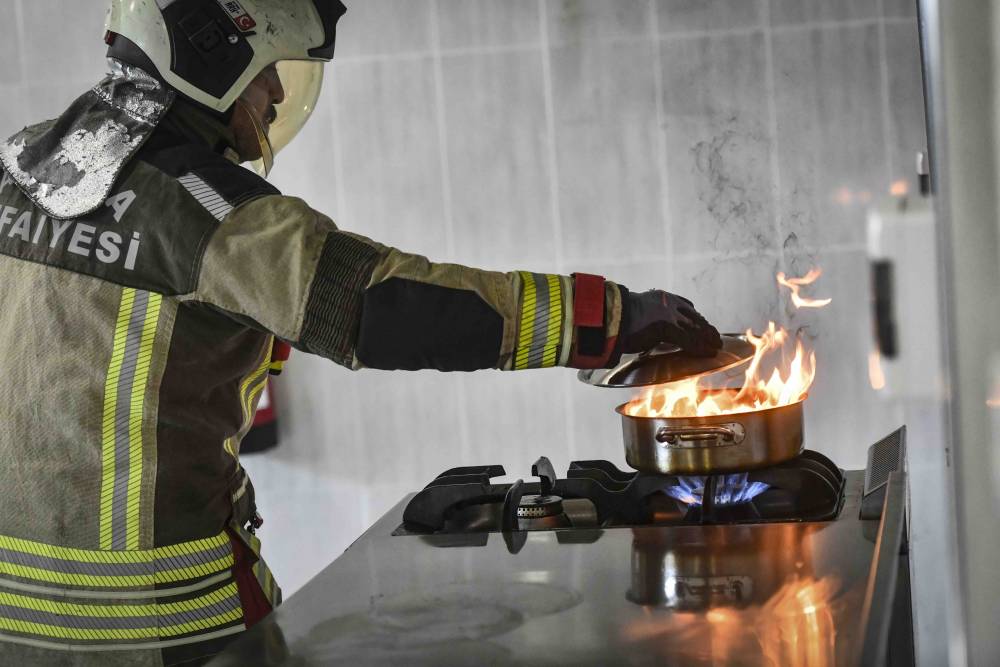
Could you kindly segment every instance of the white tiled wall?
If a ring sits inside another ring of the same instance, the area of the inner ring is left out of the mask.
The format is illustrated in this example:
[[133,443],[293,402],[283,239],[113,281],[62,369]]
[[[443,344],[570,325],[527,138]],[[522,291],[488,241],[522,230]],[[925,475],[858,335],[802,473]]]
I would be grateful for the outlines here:
[[[865,208],[886,193],[891,182],[905,179],[912,191],[915,151],[925,147],[914,5],[905,0],[437,0],[433,2],[368,1],[352,8],[342,23],[339,61],[330,73],[324,100],[336,123],[325,141],[301,142],[294,155],[315,156],[319,146],[330,160],[307,177],[284,155],[274,176],[288,190],[314,200],[336,189],[330,212],[344,227],[429,256],[500,270],[598,271],[633,288],[663,287],[689,296],[714,321],[727,330],[760,327],[771,319],[800,330],[815,342],[820,372],[807,408],[807,443],[847,467],[863,467],[867,446],[899,424],[875,400],[866,378],[869,346],[867,262],[864,251]],[[529,466],[542,453],[561,468],[574,458],[608,458],[624,466],[617,416],[611,411],[626,398],[578,385],[572,372],[356,374],[298,355],[285,378],[285,442],[277,452],[252,461],[266,512],[296,512],[295,526],[278,525],[274,532],[290,536],[287,559],[305,565],[294,545],[314,515],[325,515],[324,554],[292,573],[294,586],[353,539],[352,526],[368,524],[407,493],[454,464],[502,463],[513,476],[529,474]],[[779,297],[773,275],[780,269],[801,274],[818,264],[826,270],[815,292],[835,299],[821,312],[795,312]],[[313,469],[312,477],[300,472],[301,490],[284,487],[273,471]],[[327,507],[306,507],[306,501],[328,496]]]
[[[348,0],[349,12],[340,24],[337,62],[328,72],[322,105],[302,137],[281,155],[273,179],[288,194],[301,196],[349,229],[407,250],[490,269],[600,272],[637,290],[660,287],[687,295],[723,330],[759,329],[772,318],[814,339],[820,371],[807,407],[807,443],[846,467],[863,467],[866,446],[899,424],[878,408],[867,380],[869,321],[864,209],[902,178],[914,189],[913,155],[925,146],[914,1],[898,0]],[[280,382],[284,444],[272,454],[248,459],[265,517],[266,552],[288,591],[299,587],[395,502],[452,465],[499,463],[521,477],[541,453],[563,469],[572,458],[607,458],[624,466],[618,419],[611,409],[627,397],[584,387],[565,369],[512,374],[354,373],[299,353]],[[19,27],[0,42],[0,134],[56,113],[103,72],[101,31],[104,1],[11,0]],[[814,293],[835,299],[825,311],[795,313],[776,290],[774,272],[803,273],[816,264],[826,270]]]

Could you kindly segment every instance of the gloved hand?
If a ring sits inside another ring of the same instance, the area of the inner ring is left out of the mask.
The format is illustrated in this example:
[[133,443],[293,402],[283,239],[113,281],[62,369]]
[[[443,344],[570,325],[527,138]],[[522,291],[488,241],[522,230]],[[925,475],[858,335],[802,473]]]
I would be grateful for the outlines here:
[[670,343],[696,355],[710,356],[723,346],[720,334],[707,320],[696,311],[691,301],[679,296],[660,290],[650,290],[643,293],[629,292],[626,305],[628,316],[621,350],[626,353],[637,353],[646,351],[661,343]]

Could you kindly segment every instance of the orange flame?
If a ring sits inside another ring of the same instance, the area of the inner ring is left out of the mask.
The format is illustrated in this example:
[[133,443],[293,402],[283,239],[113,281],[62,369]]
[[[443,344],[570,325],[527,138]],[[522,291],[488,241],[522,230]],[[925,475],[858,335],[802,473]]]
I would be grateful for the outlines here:
[[[788,366],[788,372],[783,375],[779,369],[789,338],[786,331],[770,322],[767,330],[759,338],[748,329],[745,335],[756,351],[746,370],[744,383],[741,389],[711,389],[701,386],[701,378],[695,378],[648,388],[625,406],[625,414],[638,417],[690,417],[745,413],[793,404],[804,400],[815,377],[815,352],[806,353],[801,341],[796,341],[794,356]],[[772,368],[772,372],[765,381],[766,368]]]
[[878,351],[872,351],[869,355],[869,361],[868,366],[870,385],[876,391],[884,389],[886,385],[886,378],[881,363],[881,357]]
[[837,584],[831,577],[818,580],[808,579],[790,581],[762,607],[756,631],[764,654],[768,660],[768,664],[795,667],[822,667],[836,665],[836,630],[831,604]]
[[819,308],[824,307],[832,302],[832,298],[822,299],[808,299],[800,296],[799,291],[802,286],[811,284],[822,275],[822,270],[818,268],[814,268],[801,278],[787,278],[784,272],[777,273],[777,281],[779,285],[786,287],[791,290],[791,295],[793,303],[797,308]]
[[890,195],[900,197],[908,194],[909,186],[908,182],[904,179],[893,181],[890,187]]

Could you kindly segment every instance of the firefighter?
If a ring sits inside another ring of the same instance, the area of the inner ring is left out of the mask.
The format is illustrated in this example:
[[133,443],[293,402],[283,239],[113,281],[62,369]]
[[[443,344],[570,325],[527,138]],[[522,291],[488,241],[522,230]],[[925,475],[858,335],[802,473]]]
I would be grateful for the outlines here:
[[343,230],[300,199],[284,196],[265,180],[275,155],[301,128],[318,99],[324,64],[333,58],[337,22],[346,8],[337,0],[112,0],[107,22],[110,74],[54,120],[28,127],[0,145],[0,363],[5,375],[0,393],[0,660],[3,664],[140,665],[198,664],[280,604],[280,591],[260,554],[253,488],[238,460],[240,439],[250,425],[279,341],[353,369],[517,370],[550,367],[607,368],[621,356],[667,342],[706,354],[722,345],[718,333],[685,299],[658,290],[637,294],[599,276],[491,272],[429,261]]

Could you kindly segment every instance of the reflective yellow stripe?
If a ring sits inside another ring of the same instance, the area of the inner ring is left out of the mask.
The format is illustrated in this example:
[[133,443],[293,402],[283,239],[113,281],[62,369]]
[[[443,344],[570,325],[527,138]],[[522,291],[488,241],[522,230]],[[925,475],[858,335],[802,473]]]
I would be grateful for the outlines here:
[[131,589],[174,583],[208,577],[233,568],[234,562],[228,534],[223,533],[215,537],[143,551],[91,551],[65,548],[0,536],[0,574],[65,587],[82,587]]
[[[271,358],[274,340],[272,336],[269,345],[265,348],[263,358],[259,366],[241,382],[239,394],[243,416],[241,432],[249,426],[253,418],[253,404],[256,397],[263,389],[267,381],[266,375],[271,365]],[[223,449],[234,458],[238,459],[236,435],[224,440]],[[264,378],[261,382],[262,375]]]
[[520,325],[516,347],[513,368],[517,370],[550,367],[557,365],[560,359],[560,352],[564,344],[563,337],[564,317],[563,290],[561,277],[555,275],[520,272],[522,284],[522,295]]
[[[65,548],[0,536],[0,574],[9,569],[18,577],[90,587],[104,584],[127,587],[128,591],[105,590],[99,598],[94,590],[38,589],[0,589],[0,633],[13,633],[1,640],[27,643],[53,641],[55,648],[81,647],[93,649],[118,642],[114,650],[130,648],[128,642],[168,642],[172,645],[189,643],[244,627],[239,589],[231,571],[234,565],[229,533],[225,532],[211,538],[142,551],[95,551]],[[206,569],[219,573],[200,591],[184,585],[174,589],[154,586],[172,579],[190,579]],[[85,572],[132,571],[133,575],[109,576],[80,573],[81,568]],[[267,595],[276,595],[276,587],[268,574]],[[45,568],[24,565],[29,562],[44,563]],[[71,642],[93,642],[89,644],[75,644]],[[196,595],[186,600],[178,597]]]
[[145,575],[95,575],[64,572],[0,562],[0,575],[14,576],[67,587],[134,588],[174,583],[211,575],[232,568],[235,562],[230,554],[207,563],[187,567],[161,571],[157,570]]
[[534,319],[537,296],[535,284],[532,274],[525,272],[520,272],[522,283],[522,299],[521,318],[517,349],[515,360],[515,369],[520,370],[526,369],[534,331]]
[[[264,375],[264,380],[259,386],[262,388],[267,381],[266,374],[271,364],[271,359],[273,351],[274,339],[275,338],[271,337],[260,366],[245,380],[241,389],[241,394],[244,398],[244,411],[245,425],[249,424],[253,417],[253,400],[251,396],[256,388],[253,384]],[[247,390],[248,387],[252,387],[249,393]]]
[[248,397],[248,404],[252,407],[260,393],[262,393],[266,386],[266,381],[259,384],[251,391]]
[[243,616],[242,610],[233,610],[212,617],[170,626],[133,629],[83,629],[28,622],[0,616],[0,629],[27,634],[32,634],[55,639],[100,641],[117,640],[148,640],[185,634],[215,628],[241,620]]
[[238,596],[237,584],[233,582],[223,587],[197,598],[176,602],[133,604],[79,604],[8,593],[0,591],[0,604],[18,608],[40,611],[69,617],[120,618],[164,615],[195,611],[229,598]]
[[277,585],[272,573],[264,561],[262,559],[253,565],[252,569],[256,579],[269,603],[270,603],[273,609],[281,604],[281,590]]
[[111,526],[114,485],[115,459],[115,420],[118,384],[120,377],[127,331],[135,296],[135,289],[124,289],[116,322],[111,361],[105,383],[102,429],[102,481],[99,518],[100,544],[102,549],[111,549]]
[[242,620],[242,609],[236,582],[232,583],[189,600],[132,604],[113,601],[85,604],[0,592],[0,628],[47,638],[69,640],[149,640],[214,629]]
[[162,295],[151,293],[143,326],[135,378],[133,383],[129,427],[129,452],[130,468],[127,492],[126,525],[126,549],[133,550],[140,548],[140,495],[143,473],[143,443],[142,432],[146,390],[162,299]]
[[99,514],[99,546],[106,550],[133,550],[141,547],[140,498],[143,486],[144,450],[143,434],[145,401],[162,300],[162,295],[124,287],[117,316],[111,357],[106,378],[102,419],[102,481]]
[[546,275],[549,288],[549,316],[543,356],[542,367],[554,367],[558,361],[559,351],[562,335],[562,295],[561,282],[558,276],[552,275]]
[[109,640],[139,640],[173,636],[215,628],[225,624],[241,620],[243,615],[241,611],[231,611],[211,618],[162,628],[136,629],[109,629],[105,630],[69,628],[21,621],[0,617],[0,629],[64,640],[88,640],[92,641]]
[[95,563],[151,563],[159,559],[195,554],[230,544],[230,537],[224,532],[213,537],[146,550],[107,552],[103,551],[74,549],[14,538],[0,535],[0,548],[9,549],[40,556],[65,560]]

